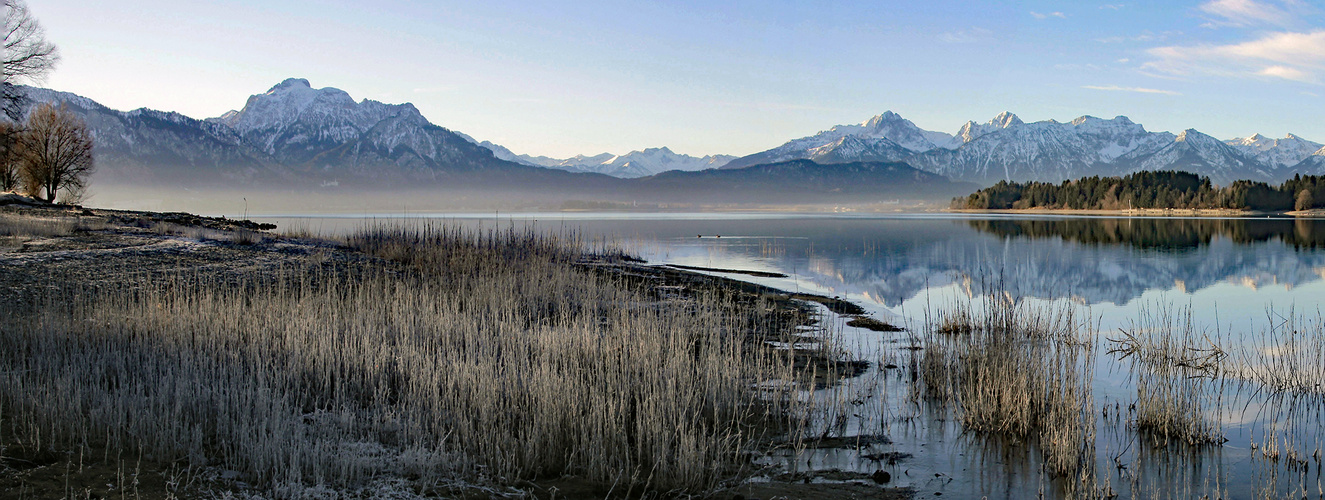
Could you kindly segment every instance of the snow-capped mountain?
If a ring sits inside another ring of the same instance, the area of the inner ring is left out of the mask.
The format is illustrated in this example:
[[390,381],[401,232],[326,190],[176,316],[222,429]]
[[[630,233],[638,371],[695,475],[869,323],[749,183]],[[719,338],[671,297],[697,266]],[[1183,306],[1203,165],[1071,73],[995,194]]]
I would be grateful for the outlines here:
[[1225,143],[1254,158],[1258,162],[1276,169],[1291,168],[1325,146],[1319,143],[1307,140],[1291,134],[1282,139],[1271,139],[1258,133],[1246,138],[1237,138],[1225,141]]
[[725,168],[802,158],[825,163],[860,161],[904,161],[917,168],[959,180],[989,185],[1001,180],[1055,182],[1091,175],[1123,175],[1140,170],[1186,170],[1209,176],[1215,183],[1224,184],[1241,179],[1275,182],[1292,176],[1296,165],[1321,147],[1317,144],[1294,136],[1272,141],[1259,136],[1222,142],[1191,129],[1178,135],[1166,132],[1151,132],[1122,115],[1108,120],[1085,115],[1066,123],[1051,120],[1027,123],[1011,112],[1003,112],[984,123],[966,122],[954,136],[923,131],[891,111],[859,125],[838,126],[813,136],[792,140],[777,148],[734,160]]
[[[902,148],[913,154],[935,149],[940,144],[949,144],[953,139],[945,133],[922,130],[910,121],[891,111],[887,111],[857,125],[838,125],[811,136],[793,140],[773,149],[732,160],[722,167],[728,169],[741,168],[758,164],[779,162],[797,159],[810,159],[812,155],[829,156],[829,150],[820,149],[836,143],[849,136],[862,140],[846,142],[850,147],[857,147],[867,143],[870,147],[860,147],[858,151],[868,154],[895,149],[894,146]],[[895,161],[899,158],[869,156],[851,157],[848,150],[831,155],[843,161]],[[885,139],[893,144],[883,143],[880,139]]]
[[955,149],[936,149],[910,157],[905,160],[918,168],[952,177],[990,185],[999,180],[1028,181],[1032,180],[1053,182],[1097,174],[1111,174],[1130,171],[1130,167],[1117,163],[1124,156],[1147,154],[1158,150],[1174,140],[1174,135],[1166,133],[1152,133],[1123,116],[1107,120],[1089,116],[1080,117],[1068,123],[1061,123],[1054,120],[1026,123],[1013,114],[1004,112],[984,125],[977,126],[972,122],[967,123],[957,137],[963,144]]
[[1187,129],[1181,133],[1171,142],[1156,151],[1147,153],[1136,151],[1125,156],[1119,164],[1128,166],[1131,172],[1143,170],[1176,170],[1190,172],[1209,177],[1214,183],[1224,185],[1236,180],[1245,179],[1271,182],[1276,178],[1270,169],[1222,141],[1192,129]]
[[431,124],[411,103],[388,105],[368,98],[356,103],[345,91],[333,88],[313,89],[307,80],[291,78],[284,81],[264,93],[251,96],[241,110],[229,112],[207,121],[226,125],[235,131],[245,144],[267,154],[283,165],[308,167],[324,170],[347,169],[371,176],[381,175],[379,165],[389,163],[425,176],[441,167],[469,169],[478,168],[494,158],[489,151],[444,128]]
[[576,172],[588,172],[599,173],[622,178],[633,178],[644,177],[667,171],[677,170],[684,171],[695,171],[720,167],[736,157],[728,155],[711,155],[699,157],[675,153],[666,147],[650,148],[621,155],[606,153],[591,156],[581,155],[565,159],[559,159],[542,156],[516,155],[506,148],[485,141],[479,144],[492,150],[497,157],[529,165]]
[[1304,159],[1292,168],[1293,173],[1300,173],[1304,175],[1325,175],[1325,146]]
[[911,156],[914,152],[886,138],[872,138],[853,135],[847,135],[831,143],[807,150],[807,159],[820,163],[841,163],[857,161],[868,161],[895,162]]
[[1004,111],[985,124],[978,124],[973,121],[969,121],[961,127],[957,133],[944,143],[939,144],[946,149],[955,149],[980,137],[989,133],[994,132],[1013,126],[1021,125],[1024,123],[1014,114],[1008,111]]
[[85,120],[94,136],[94,150],[100,177],[128,183],[277,183],[305,186],[352,184],[411,185],[418,182],[462,181],[471,185],[530,182],[570,185],[604,184],[599,180],[499,160],[491,151],[454,132],[428,122],[412,104],[386,104],[366,99],[356,103],[346,92],[332,88],[315,89],[304,79],[287,79],[264,93],[251,96],[243,108],[203,121],[175,113],[143,109],[119,112],[77,95],[32,87],[21,87],[28,108],[40,103],[63,103]]

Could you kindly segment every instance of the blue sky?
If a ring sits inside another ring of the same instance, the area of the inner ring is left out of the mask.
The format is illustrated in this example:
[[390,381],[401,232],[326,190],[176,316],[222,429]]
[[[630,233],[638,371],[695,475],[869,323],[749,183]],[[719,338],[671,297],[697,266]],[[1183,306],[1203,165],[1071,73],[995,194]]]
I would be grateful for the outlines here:
[[890,109],[928,129],[954,133],[966,120],[986,121],[1006,109],[1029,121],[1125,115],[1153,130],[1197,129],[1223,139],[1259,133],[1280,138],[1289,132],[1325,143],[1325,4],[1300,0],[1206,0],[1159,2],[967,2],[957,1],[729,2],[685,1],[648,3],[622,1],[524,2],[503,0],[452,2],[396,1],[359,2],[122,0],[118,2],[43,0],[29,3],[64,58],[43,85],[84,95],[116,109],[155,108],[203,118],[242,107],[245,99],[289,77],[304,77],[316,87],[338,87],[361,99],[413,103],[434,123],[509,147],[516,152],[560,157],[666,146],[685,154],[750,154],[840,123],[857,123]]

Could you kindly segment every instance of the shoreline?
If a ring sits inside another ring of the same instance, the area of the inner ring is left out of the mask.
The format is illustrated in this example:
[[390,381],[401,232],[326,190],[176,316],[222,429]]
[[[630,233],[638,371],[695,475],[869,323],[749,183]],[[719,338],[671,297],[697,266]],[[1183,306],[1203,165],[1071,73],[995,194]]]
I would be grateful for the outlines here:
[[1305,211],[1260,211],[1237,209],[1119,209],[1112,210],[1094,209],[1067,209],[1045,208],[1011,209],[950,209],[943,209],[943,213],[977,214],[1042,215],[1074,215],[1128,217],[1237,217],[1241,218],[1264,217],[1325,218],[1325,210],[1317,209]]

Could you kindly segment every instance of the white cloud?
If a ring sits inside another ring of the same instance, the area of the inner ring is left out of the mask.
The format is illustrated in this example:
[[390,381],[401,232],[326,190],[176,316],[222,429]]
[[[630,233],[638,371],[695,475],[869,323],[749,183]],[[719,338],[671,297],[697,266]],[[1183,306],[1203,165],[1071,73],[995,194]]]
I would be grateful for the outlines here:
[[1105,10],[1116,10],[1114,11],[1120,10],[1125,7],[1125,4],[1107,4],[1105,5],[1101,5],[1098,9]]
[[1040,13],[1032,11],[1029,14],[1037,19],[1045,19],[1051,17],[1062,18],[1064,19],[1068,16],[1062,12]]
[[1180,93],[1175,91],[1156,89],[1137,87],[1125,87],[1114,85],[1104,86],[1088,85],[1081,88],[1096,90],[1109,91],[1118,91],[1140,93],[1170,95],[1183,95]]
[[1283,66],[1276,65],[1267,67],[1258,72],[1259,75],[1276,77],[1291,80],[1307,82],[1313,82],[1314,80],[1310,74],[1299,69]]
[[1267,24],[1276,25],[1284,25],[1292,20],[1291,14],[1285,10],[1273,5],[1252,0],[1213,0],[1199,6],[1202,11],[1222,18],[1222,20],[1202,25],[1208,27],[1231,26],[1247,26]]
[[1124,64],[1125,64],[1131,61],[1130,60],[1129,58],[1121,58],[1116,60],[1117,63]]
[[1170,75],[1263,76],[1316,83],[1325,72],[1325,29],[1307,33],[1287,32],[1269,33],[1250,41],[1221,45],[1170,46],[1152,48],[1146,52],[1155,59],[1142,65],[1142,69]]

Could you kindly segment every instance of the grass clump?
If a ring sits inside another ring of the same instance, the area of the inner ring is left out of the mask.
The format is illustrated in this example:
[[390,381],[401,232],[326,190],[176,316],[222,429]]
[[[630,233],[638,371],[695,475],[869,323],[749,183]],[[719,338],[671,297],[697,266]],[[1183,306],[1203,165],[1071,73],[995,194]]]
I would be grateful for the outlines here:
[[67,282],[41,297],[35,310],[0,304],[7,321],[0,323],[0,442],[16,443],[6,454],[74,449],[236,471],[246,480],[275,492],[308,487],[357,488],[384,476],[404,478],[417,493],[442,494],[473,485],[517,486],[528,480],[573,476],[611,486],[617,492],[705,492],[741,475],[750,457],[778,433],[797,434],[792,427],[810,404],[795,396],[798,384],[766,385],[761,380],[800,381],[793,354],[766,348],[763,338],[794,335],[764,307],[741,308],[701,293],[684,299],[660,297],[647,283],[595,269],[604,259],[574,235],[546,235],[527,230],[483,231],[433,226],[407,228],[376,226],[349,237],[346,245],[390,262],[375,266],[281,270],[270,276],[210,280],[204,276],[144,278],[133,286],[90,288]]
[[1223,398],[1223,363],[1227,355],[1209,336],[1196,331],[1190,310],[1175,312],[1167,307],[1157,310],[1144,309],[1129,329],[1120,330],[1121,338],[1110,340],[1109,353],[1131,361],[1131,375],[1137,387],[1134,426],[1156,446],[1166,446],[1173,442],[1191,445],[1217,445],[1225,442],[1220,423]]
[[1095,419],[1090,385],[1094,371],[1092,338],[1088,323],[1067,306],[1040,306],[1014,299],[1005,293],[987,295],[975,304],[958,305],[946,311],[932,327],[921,352],[919,396],[954,408],[965,429],[1005,440],[1029,442],[1038,446],[1043,456],[1045,469],[1054,476],[1076,477],[1093,486]]

